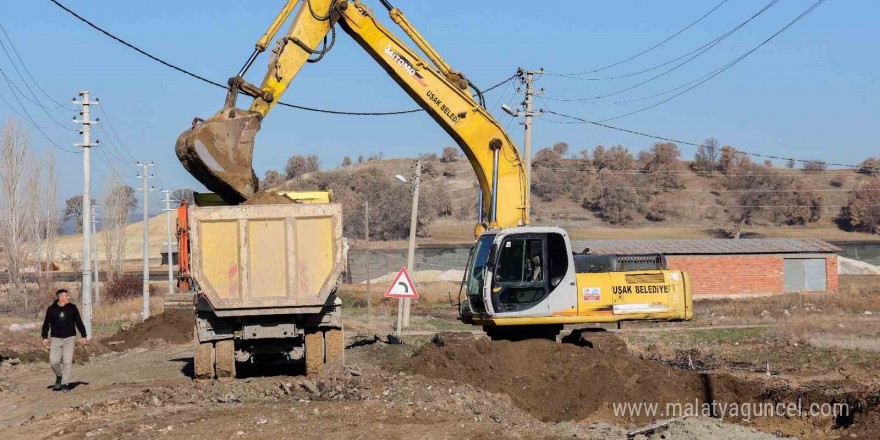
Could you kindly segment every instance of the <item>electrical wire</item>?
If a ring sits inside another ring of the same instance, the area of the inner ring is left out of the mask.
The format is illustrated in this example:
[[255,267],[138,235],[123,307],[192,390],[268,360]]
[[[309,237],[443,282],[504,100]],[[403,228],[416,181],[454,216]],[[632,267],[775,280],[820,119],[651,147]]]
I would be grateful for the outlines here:
[[[38,124],[21,101],[13,89],[11,81],[2,69],[0,67],[0,73],[3,77],[8,87],[11,92],[26,116],[25,119],[34,126],[43,137],[53,145],[62,151],[72,154],[78,154],[78,151],[68,150],[67,148],[63,147],[57,143],[46,134],[43,127]],[[4,102],[9,102],[4,99]]]
[[714,78],[735,65],[756,51],[787,30],[796,23],[808,15],[827,0],[819,0],[778,31],[750,50],[744,53],[726,65],[720,68],[709,76],[694,84],[682,91],[670,97],[649,106],[644,107],[637,110],[601,120],[601,122],[606,122],[622,118],[643,112],[647,110],[652,109],[680,96]]
[[[108,126],[109,126],[110,130],[115,137],[122,150],[128,157],[132,166],[137,160],[127,147],[125,145],[115,128],[105,109],[106,105],[103,101],[98,107]],[[123,160],[123,162],[129,163],[129,160]],[[108,133],[108,138],[110,137]]]
[[638,53],[620,61],[588,71],[571,73],[559,73],[553,74],[560,76],[577,76],[599,72],[625,63],[635,59],[657,48],[671,40],[700,22],[726,3],[729,0],[722,0],[709,11],[683,28],[656,44]]
[[[56,0],[48,0],[77,19],[108,37],[150,59],[179,72],[205,83],[228,90],[228,86],[209,79],[178,66],[149,53],[98,26],[92,22],[73,11]],[[422,108],[397,111],[375,112],[343,111],[311,107],[278,101],[277,105],[302,110],[327,114],[357,116],[388,116],[409,114],[423,112]],[[491,90],[512,79],[512,77],[486,90]]]
[[613,77],[603,79],[618,79],[636,75],[656,69],[672,63],[693,54],[693,56],[662,72],[645,80],[635,84],[612,92],[597,96],[588,98],[562,99],[571,101],[594,100],[602,99],[620,94],[642,86],[662,77],[674,71],[697,58],[714,47],[775,5],[780,0],[771,0],[768,4],[750,17],[735,27],[700,47],[679,57],[654,67],[630,74]]
[[[680,144],[699,147],[700,144],[692,142],[651,134],[635,130],[627,129],[606,124],[600,121],[593,121],[545,109],[544,112],[572,120],[574,122],[564,121],[557,121],[539,117],[538,119],[553,123],[566,124],[588,124],[654,139],[663,140]],[[811,160],[777,156],[744,151],[735,149],[734,153],[738,154],[777,160],[788,160],[803,163],[817,163],[829,166],[835,166],[847,168],[860,168],[858,165],[846,164],[816,160]],[[819,0],[820,3],[826,0]]]
[[62,102],[57,101],[41,87],[29,70],[25,62],[24,62],[11,38],[1,23],[0,24],[0,29],[6,38],[15,55],[22,67],[37,89],[51,101],[58,106],[54,108],[64,108],[70,111],[76,111],[76,109]]
[[[636,187],[630,186],[611,186],[599,185],[599,187],[607,189],[629,190],[653,192],[684,193],[754,193],[796,193],[800,192],[805,193],[818,192],[822,193],[827,192],[847,192],[863,191],[880,192],[880,189],[873,189],[867,188],[859,190],[860,189],[787,189],[783,190],[773,189],[712,189],[704,190],[705,189],[670,188]],[[588,185],[568,184],[560,184],[535,182],[531,185],[536,186],[565,187],[574,188],[592,188]],[[536,167],[535,170],[542,169]]]

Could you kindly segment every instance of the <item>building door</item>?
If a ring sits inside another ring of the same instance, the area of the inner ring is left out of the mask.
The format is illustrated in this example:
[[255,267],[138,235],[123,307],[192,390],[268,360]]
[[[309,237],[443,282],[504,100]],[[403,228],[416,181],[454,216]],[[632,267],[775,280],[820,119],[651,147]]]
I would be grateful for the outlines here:
[[784,292],[824,291],[827,290],[826,280],[827,282],[825,259],[784,259]]

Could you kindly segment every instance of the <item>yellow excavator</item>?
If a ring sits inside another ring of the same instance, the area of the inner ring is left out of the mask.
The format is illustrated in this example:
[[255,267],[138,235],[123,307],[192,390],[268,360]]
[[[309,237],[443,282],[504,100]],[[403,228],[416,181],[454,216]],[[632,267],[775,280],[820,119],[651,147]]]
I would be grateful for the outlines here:
[[[528,186],[522,154],[496,119],[486,109],[481,91],[462,73],[445,61],[399,10],[385,0],[380,1],[394,21],[422,52],[421,56],[380,23],[373,11],[357,0],[292,0],[285,4],[237,75],[230,80],[224,108],[206,120],[198,119],[177,140],[176,152],[184,167],[202,183],[229,203],[236,204],[246,200],[259,190],[259,182],[252,168],[254,139],[264,119],[305,64],[321,60],[335,45],[337,25],[366,51],[408,95],[454,139],[472,165],[480,187],[479,215],[475,230],[476,243],[470,257],[463,285],[466,294],[460,302],[461,321],[483,326],[490,336],[500,338],[557,334],[565,324],[635,320],[687,320],[692,316],[691,290],[686,273],[667,269],[662,255],[628,256],[575,254],[568,235],[562,228],[530,226]],[[287,33],[276,40],[262,85],[249,84],[243,77],[291,15],[295,15]],[[239,93],[254,98],[248,110],[235,107]]]

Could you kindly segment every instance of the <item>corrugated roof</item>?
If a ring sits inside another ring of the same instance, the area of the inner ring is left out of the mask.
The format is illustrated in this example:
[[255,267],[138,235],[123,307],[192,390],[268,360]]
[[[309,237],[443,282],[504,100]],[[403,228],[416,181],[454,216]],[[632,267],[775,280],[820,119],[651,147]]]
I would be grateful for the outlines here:
[[661,253],[667,255],[707,255],[730,254],[781,254],[804,253],[842,253],[842,249],[820,239],[776,238],[764,239],[742,239],[738,240],[728,239],[646,240],[572,240],[573,251],[578,253],[589,247],[589,254],[616,254],[625,255],[655,253]]

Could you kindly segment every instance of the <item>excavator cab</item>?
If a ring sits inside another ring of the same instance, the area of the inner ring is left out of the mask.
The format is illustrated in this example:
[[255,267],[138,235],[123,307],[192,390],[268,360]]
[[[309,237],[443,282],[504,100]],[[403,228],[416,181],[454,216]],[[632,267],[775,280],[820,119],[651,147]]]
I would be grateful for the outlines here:
[[574,272],[569,270],[573,265],[567,237],[564,231],[558,228],[541,227],[507,228],[504,232],[492,231],[485,233],[478,239],[468,266],[466,282],[468,307],[474,314],[500,317],[546,316],[561,296],[553,295],[566,281],[574,286]]
[[[528,226],[487,231],[479,237],[471,253],[464,280],[466,295],[460,309],[461,321],[483,326],[490,337],[501,339],[533,337],[555,337],[565,324],[575,324],[632,320],[687,320],[692,316],[691,290],[687,275],[680,271],[667,269],[664,257],[655,255],[645,256],[588,255],[574,253],[567,233],[559,227]],[[612,260],[615,264],[597,271],[593,260]]]

